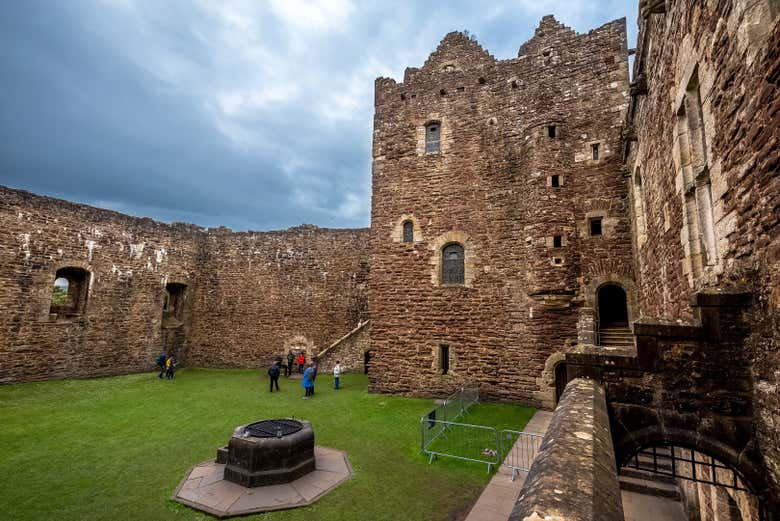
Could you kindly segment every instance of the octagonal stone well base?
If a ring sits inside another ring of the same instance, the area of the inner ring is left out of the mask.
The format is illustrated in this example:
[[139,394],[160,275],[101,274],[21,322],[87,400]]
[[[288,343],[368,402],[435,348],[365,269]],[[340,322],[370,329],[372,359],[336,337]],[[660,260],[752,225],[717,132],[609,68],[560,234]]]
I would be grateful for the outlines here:
[[221,518],[306,506],[313,503],[345,481],[351,476],[352,470],[345,453],[338,450],[315,446],[315,470],[289,483],[276,485],[248,488],[224,479],[225,464],[208,461],[198,465],[189,470],[170,499]]

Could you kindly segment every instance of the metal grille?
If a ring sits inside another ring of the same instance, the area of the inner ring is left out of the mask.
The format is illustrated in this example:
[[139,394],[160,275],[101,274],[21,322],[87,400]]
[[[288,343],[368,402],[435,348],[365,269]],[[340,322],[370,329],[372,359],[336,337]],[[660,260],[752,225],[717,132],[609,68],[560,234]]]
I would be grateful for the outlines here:
[[659,474],[706,484],[720,486],[733,489],[751,492],[734,469],[709,456],[687,448],[671,445],[664,445],[641,450],[623,467],[633,468]]
[[244,432],[254,437],[266,438],[271,437],[282,437],[300,431],[303,427],[302,423],[295,420],[281,419],[276,419],[272,420],[266,420],[255,422],[246,426]]
[[464,284],[464,254],[463,247],[458,244],[450,244],[443,249],[442,256],[442,282],[445,284]]

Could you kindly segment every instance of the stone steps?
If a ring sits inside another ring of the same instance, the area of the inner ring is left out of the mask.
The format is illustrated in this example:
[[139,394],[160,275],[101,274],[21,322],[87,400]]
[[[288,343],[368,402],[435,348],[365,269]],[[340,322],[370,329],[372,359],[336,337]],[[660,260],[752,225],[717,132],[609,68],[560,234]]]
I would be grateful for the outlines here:
[[633,346],[634,342],[633,332],[627,327],[607,327],[599,330],[599,345],[606,346],[615,346],[619,347],[628,346],[628,347]]
[[663,497],[677,501],[681,501],[681,495],[676,483],[672,484],[667,482],[655,479],[654,475],[652,479],[647,479],[628,476],[621,471],[619,479],[621,489],[626,491],[658,497]]

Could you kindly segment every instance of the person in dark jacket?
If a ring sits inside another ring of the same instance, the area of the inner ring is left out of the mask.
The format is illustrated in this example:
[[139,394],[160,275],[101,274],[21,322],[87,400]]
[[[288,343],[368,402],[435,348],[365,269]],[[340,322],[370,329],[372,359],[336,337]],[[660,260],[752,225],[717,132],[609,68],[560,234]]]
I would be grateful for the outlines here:
[[163,378],[166,371],[166,366],[167,354],[164,349],[157,358],[156,363],[160,370],[158,377],[161,379]]
[[291,376],[293,365],[295,362],[295,357],[292,352],[293,351],[288,351],[287,358],[286,376],[288,377]]
[[165,363],[165,368],[166,374],[165,372],[166,379],[174,379],[175,373],[176,360],[172,354],[167,359]]
[[275,361],[272,365],[268,370],[268,374],[270,378],[270,392],[273,392],[275,386],[277,391],[279,391],[278,381],[280,374],[280,365],[279,361]]

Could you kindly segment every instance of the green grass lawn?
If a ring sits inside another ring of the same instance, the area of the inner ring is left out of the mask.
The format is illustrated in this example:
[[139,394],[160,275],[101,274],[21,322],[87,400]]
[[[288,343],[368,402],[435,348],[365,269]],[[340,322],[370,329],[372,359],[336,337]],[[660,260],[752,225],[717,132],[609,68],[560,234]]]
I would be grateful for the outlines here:
[[[60,381],[0,386],[0,518],[12,520],[124,520],[213,519],[168,499],[190,466],[214,458],[216,449],[226,444],[234,427],[257,419],[294,416],[312,421],[317,444],[346,451],[354,472],[351,479],[309,507],[250,516],[244,519],[283,520],[448,520],[466,512],[490,477],[484,465],[441,458],[430,466],[419,452],[419,418],[433,406],[433,401],[369,394],[365,375],[344,375],[341,390],[332,390],[332,376],[320,375],[315,397],[303,401],[300,381],[281,378],[281,393],[268,394],[267,379],[258,371],[189,369],[178,371],[175,382],[159,380],[154,373],[88,380]],[[504,404],[477,404],[464,420],[520,430],[532,414],[532,409]]]

